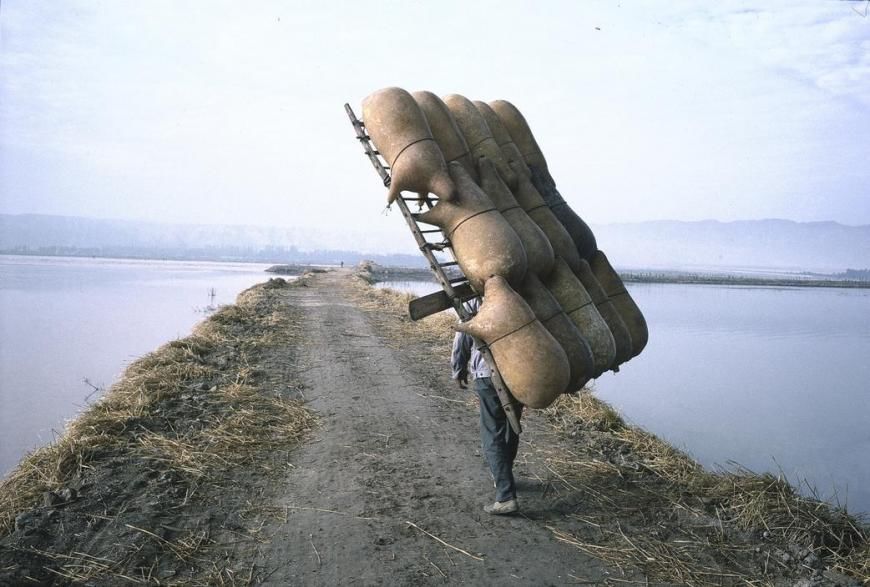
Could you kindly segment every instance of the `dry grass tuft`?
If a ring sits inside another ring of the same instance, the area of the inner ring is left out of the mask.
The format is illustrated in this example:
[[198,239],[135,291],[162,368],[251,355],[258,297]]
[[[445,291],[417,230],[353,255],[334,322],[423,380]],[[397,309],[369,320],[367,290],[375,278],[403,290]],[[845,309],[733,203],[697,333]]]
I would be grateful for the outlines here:
[[[361,308],[378,317],[381,327],[385,329],[394,347],[398,349],[401,341],[409,337],[423,345],[427,355],[436,361],[442,359],[448,364],[454,325],[459,321],[456,315],[452,310],[441,312],[418,321],[412,321],[408,314],[408,304],[416,297],[412,294],[388,289],[375,288],[371,286],[366,273],[359,273],[355,274],[354,286],[355,301]],[[433,283],[433,291],[438,290],[438,285]]]
[[596,399],[589,391],[585,389],[579,393],[571,395],[563,395],[549,407],[544,410],[545,415],[553,426],[563,432],[573,436],[582,431],[590,429],[603,432],[617,432],[625,429],[626,425],[616,411],[606,404]]
[[298,340],[300,334],[290,308],[278,309],[270,296],[272,290],[284,287],[283,280],[273,280],[268,284],[241,293],[235,306],[225,307],[195,328],[194,335],[168,343],[130,365],[121,379],[97,402],[68,424],[64,434],[55,442],[28,455],[0,484],[0,537],[12,532],[16,515],[40,505],[46,492],[55,491],[86,475],[95,467],[114,458],[180,473],[189,479],[201,480],[220,469],[244,463],[265,464],[268,459],[257,459],[278,449],[292,447],[313,424],[313,416],[298,402],[261,392],[249,381],[254,371],[248,361],[254,352],[277,341]]
[[[815,560],[870,585],[870,535],[865,524],[823,501],[798,494],[785,479],[769,474],[758,474],[740,467],[729,470],[709,471],[682,452],[642,429],[626,425],[610,406],[585,391],[575,397],[564,397],[546,411],[550,423],[563,435],[573,437],[584,436],[588,444],[581,455],[548,454],[547,460],[557,474],[593,498],[589,501],[609,513],[597,516],[598,537],[590,542],[554,529],[556,537],[612,564],[632,564],[657,579],[688,584],[708,584],[712,582],[751,582],[752,572],[742,568],[733,555],[736,551],[751,559],[750,548],[762,543],[766,551],[799,559],[800,564],[811,566]],[[619,518],[633,519],[640,508],[669,520],[659,523],[677,537],[664,542],[645,533],[630,532],[619,525]],[[702,563],[704,555],[720,561],[716,567]],[[594,510],[585,519],[597,519]]]
[[108,434],[93,434],[93,435],[73,437],[66,435],[53,444],[40,448],[24,458],[12,472],[0,482],[0,537],[12,532],[15,515],[41,504],[45,492],[57,490],[62,487],[65,481],[81,473],[95,457],[117,448],[121,443],[116,436]]
[[264,397],[255,387],[235,383],[222,390],[213,392],[215,396],[209,400],[209,410],[201,412],[202,426],[188,429],[184,432],[173,430],[168,433],[148,432],[137,436],[136,440],[142,448],[144,459],[158,463],[161,470],[172,470],[198,480],[220,468],[241,466],[266,467],[267,460],[257,458],[265,452],[273,452],[299,441],[300,437],[313,423],[312,416],[301,404],[278,397]]
[[[797,567],[822,564],[870,586],[870,538],[866,525],[823,501],[799,495],[784,479],[743,469],[708,471],[689,456],[646,431],[626,424],[614,409],[586,390],[575,396],[563,396],[543,413],[555,433],[578,442],[570,447],[540,446],[528,447],[541,454],[552,475],[584,497],[582,510],[566,516],[590,529],[587,537],[555,527],[550,528],[558,539],[618,568],[630,566],[642,570],[650,579],[688,585],[729,584],[764,584],[773,580],[767,572],[783,572],[785,556],[799,559]],[[390,338],[398,343],[410,339],[423,342],[434,361],[448,361],[456,316],[451,312],[443,312],[419,322],[410,322],[406,308],[413,295],[371,287],[372,280],[363,269],[356,284],[358,302],[376,316]]]
[[[738,470],[708,475],[703,490],[738,527],[750,530],[767,532],[769,536],[790,544],[796,544],[810,550],[818,556],[829,559],[840,565],[839,559],[849,560],[854,554],[862,551],[866,553],[870,543],[868,530],[857,520],[843,511],[815,498],[800,495],[782,478],[767,474],[757,474],[747,470]],[[865,559],[864,570],[864,579],[870,579]]]
[[213,375],[213,368],[203,363],[202,355],[212,348],[211,341],[203,337],[194,336],[189,338],[171,342],[130,365],[123,378],[108,391],[105,396],[77,418],[69,422],[63,435],[55,442],[38,449],[24,458],[16,469],[0,482],[0,536],[11,532],[15,515],[39,504],[45,492],[58,490],[74,478],[82,475],[93,461],[119,452],[130,446],[141,420],[153,412],[154,407],[167,398],[179,393],[193,383]]
[[706,553],[711,547],[730,550],[732,555],[737,551],[720,544],[714,546],[709,537],[697,532],[687,532],[679,536],[666,540],[640,532],[630,531],[630,535],[617,523],[613,529],[601,523],[598,534],[594,540],[587,540],[554,527],[548,527],[557,540],[568,544],[589,555],[599,559],[616,568],[622,569],[629,565],[642,570],[648,579],[681,585],[699,585],[760,584],[745,572],[724,570],[714,562],[705,563]]
[[[130,556],[115,558],[97,556],[83,552],[59,553],[36,549],[29,549],[32,554],[40,557],[48,563],[45,568],[50,574],[73,584],[92,584],[96,581],[110,581],[112,585],[116,583],[150,585],[161,584],[159,578],[152,575],[151,570],[140,569],[138,574],[126,574]],[[132,526],[127,526],[133,531],[142,533],[151,541],[155,542],[161,550],[171,554],[177,565],[184,565],[196,562],[201,564],[203,561],[198,560],[197,554],[208,541],[204,532],[189,532],[173,540],[166,540],[147,530]],[[185,585],[215,584],[210,582],[184,581]]]

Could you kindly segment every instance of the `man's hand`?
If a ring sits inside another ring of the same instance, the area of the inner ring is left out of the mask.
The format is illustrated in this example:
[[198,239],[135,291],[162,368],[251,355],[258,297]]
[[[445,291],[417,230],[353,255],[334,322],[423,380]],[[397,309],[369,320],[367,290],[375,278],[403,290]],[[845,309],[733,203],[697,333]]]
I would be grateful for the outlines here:
[[468,372],[465,370],[459,372],[459,374],[456,380],[460,389],[467,389],[468,379]]

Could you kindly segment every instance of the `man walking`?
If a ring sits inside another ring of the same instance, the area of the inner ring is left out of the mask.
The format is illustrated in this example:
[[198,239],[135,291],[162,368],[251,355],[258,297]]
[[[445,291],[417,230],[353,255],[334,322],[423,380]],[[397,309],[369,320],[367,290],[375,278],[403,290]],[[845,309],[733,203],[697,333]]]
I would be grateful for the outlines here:
[[[505,413],[492,382],[490,369],[474,342],[472,337],[465,333],[457,332],[454,339],[451,359],[452,375],[461,389],[466,389],[470,375],[480,402],[480,425],[482,448],[494,481],[496,492],[496,502],[483,508],[485,512],[496,515],[512,514],[518,511],[515,482],[513,474],[513,465],[519,445],[519,437],[509,425]],[[466,303],[466,308],[474,314],[480,307],[480,297]]]

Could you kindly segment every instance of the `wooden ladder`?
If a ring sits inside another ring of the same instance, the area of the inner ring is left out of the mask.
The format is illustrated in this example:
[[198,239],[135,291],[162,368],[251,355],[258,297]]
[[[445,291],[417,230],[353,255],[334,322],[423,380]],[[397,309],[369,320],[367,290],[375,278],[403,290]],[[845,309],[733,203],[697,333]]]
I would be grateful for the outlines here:
[[[431,209],[436,196],[416,197],[405,197],[401,192],[395,201],[415,239],[421,252],[427,260],[442,290],[413,300],[409,303],[409,315],[413,321],[452,307],[463,322],[469,319],[475,314],[463,303],[478,296],[460,269],[449,240],[440,228],[421,228],[418,222],[418,214],[412,213],[408,206],[409,201],[418,203],[420,210],[424,206]],[[481,341],[475,338],[474,342],[492,371],[492,381],[511,428],[518,434],[522,433],[518,403],[511,394],[500,375],[490,349]],[[374,147],[362,121],[357,118],[349,104],[345,104],[344,108],[367,157],[380,177],[385,187],[389,187],[391,180],[389,168],[382,160],[379,153]],[[436,257],[435,252],[446,252],[451,259],[443,262]],[[428,240],[435,234],[436,241]],[[449,274],[445,268],[452,268]]]

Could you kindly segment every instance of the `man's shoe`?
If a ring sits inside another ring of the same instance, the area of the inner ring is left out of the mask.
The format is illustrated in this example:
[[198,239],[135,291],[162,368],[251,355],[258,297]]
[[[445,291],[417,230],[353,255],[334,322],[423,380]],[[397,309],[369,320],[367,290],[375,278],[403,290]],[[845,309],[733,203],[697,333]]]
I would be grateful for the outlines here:
[[497,501],[493,504],[484,506],[484,512],[494,515],[503,515],[515,513],[518,511],[518,504],[516,498],[501,502]]

